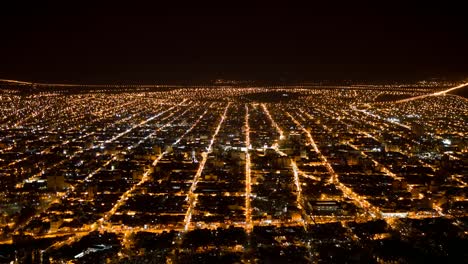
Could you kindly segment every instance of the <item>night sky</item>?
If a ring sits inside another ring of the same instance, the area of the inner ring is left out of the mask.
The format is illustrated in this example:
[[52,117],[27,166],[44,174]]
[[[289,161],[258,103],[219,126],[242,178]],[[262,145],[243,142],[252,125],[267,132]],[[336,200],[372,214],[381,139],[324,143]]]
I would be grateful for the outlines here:
[[87,6],[64,4],[27,4],[2,7],[0,49],[0,78],[50,82],[98,83],[140,83],[224,79],[285,80],[321,80],[325,79],[384,80],[420,79],[433,77],[468,78],[468,27],[461,6],[420,5],[374,6],[363,4],[298,6],[288,5],[285,0],[282,6],[264,3],[239,6],[186,5],[182,2],[172,5],[138,5],[133,6],[94,4]]

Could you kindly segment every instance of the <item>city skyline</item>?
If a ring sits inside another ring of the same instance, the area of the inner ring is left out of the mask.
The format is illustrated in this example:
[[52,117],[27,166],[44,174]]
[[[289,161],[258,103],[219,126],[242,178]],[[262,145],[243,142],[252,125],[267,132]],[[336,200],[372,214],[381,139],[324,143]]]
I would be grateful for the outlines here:
[[230,263],[234,264],[417,263],[468,263],[468,26],[464,7],[451,3],[384,2],[310,3],[306,5],[254,1],[248,4],[226,3],[148,3],[86,2],[10,1],[2,6],[0,21],[0,233],[0,264],[63,264],[125,264],[154,263],[181,264]]
[[145,262],[166,263],[318,263],[355,262],[379,263],[392,262],[463,261],[468,258],[463,248],[466,244],[467,128],[468,99],[456,94],[467,88],[468,83],[452,82],[421,82],[401,84],[360,85],[254,86],[221,84],[217,86],[74,86],[54,84],[35,84],[2,80],[1,85],[0,183],[5,189],[0,195],[0,260],[39,263],[138,263]]

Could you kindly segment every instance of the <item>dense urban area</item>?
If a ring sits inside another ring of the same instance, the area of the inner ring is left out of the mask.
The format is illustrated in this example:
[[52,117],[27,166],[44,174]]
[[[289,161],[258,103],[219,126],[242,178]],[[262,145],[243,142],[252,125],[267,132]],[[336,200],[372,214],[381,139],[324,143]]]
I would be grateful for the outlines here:
[[157,85],[143,86],[78,86],[34,84],[2,80],[0,89],[0,263],[396,263],[468,263],[468,98],[451,93],[451,87],[461,87],[460,83],[428,81],[406,84],[353,85],[313,84],[282,86],[266,86],[220,81],[210,86]]

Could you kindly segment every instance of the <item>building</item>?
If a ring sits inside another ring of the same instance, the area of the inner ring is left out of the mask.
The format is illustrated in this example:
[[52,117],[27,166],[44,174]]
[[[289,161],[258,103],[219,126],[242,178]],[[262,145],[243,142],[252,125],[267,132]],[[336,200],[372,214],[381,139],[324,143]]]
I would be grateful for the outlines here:
[[65,180],[64,175],[49,175],[47,178],[47,186],[48,190],[55,191],[60,191],[64,189],[65,187]]

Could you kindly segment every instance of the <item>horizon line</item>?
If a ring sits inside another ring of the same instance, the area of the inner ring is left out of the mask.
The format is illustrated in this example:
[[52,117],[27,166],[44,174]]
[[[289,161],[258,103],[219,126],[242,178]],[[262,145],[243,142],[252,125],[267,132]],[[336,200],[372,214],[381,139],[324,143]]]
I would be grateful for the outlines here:
[[[311,86],[322,85],[323,82],[341,82],[342,84],[331,86],[345,86],[349,87],[370,86],[377,86],[390,85],[388,84],[379,83],[379,81],[370,81],[366,82],[361,80],[360,81],[348,79],[336,80],[328,79],[280,83],[282,81],[269,81],[253,80],[245,79],[247,80],[224,79],[213,79],[212,83],[204,82],[199,82],[191,86],[235,86],[249,83],[251,84],[264,82],[266,86]],[[172,84],[154,83],[150,84],[124,83],[116,84],[104,83],[99,84],[85,83],[65,83],[43,82],[34,82],[11,79],[6,79],[0,78],[0,82],[22,85],[26,85],[44,87],[49,87],[53,86],[58,87],[87,87],[110,88],[114,87],[119,88],[130,88],[134,87],[149,88],[183,87],[187,85],[175,82]],[[412,81],[392,80],[393,84],[415,84],[425,82],[431,82],[431,79]],[[465,84],[468,80],[441,80],[444,82],[456,82]],[[346,84],[346,82],[357,82],[354,84]]]

